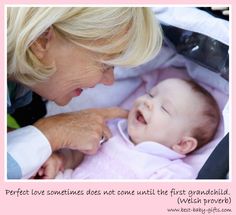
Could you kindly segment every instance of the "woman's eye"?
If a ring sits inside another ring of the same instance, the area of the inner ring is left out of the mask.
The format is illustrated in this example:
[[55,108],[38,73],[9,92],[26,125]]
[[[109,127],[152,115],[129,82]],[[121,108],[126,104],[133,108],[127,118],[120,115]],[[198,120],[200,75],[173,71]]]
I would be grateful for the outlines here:
[[114,66],[104,64],[102,65],[103,69],[103,72],[106,72],[112,69],[113,71],[114,67]]

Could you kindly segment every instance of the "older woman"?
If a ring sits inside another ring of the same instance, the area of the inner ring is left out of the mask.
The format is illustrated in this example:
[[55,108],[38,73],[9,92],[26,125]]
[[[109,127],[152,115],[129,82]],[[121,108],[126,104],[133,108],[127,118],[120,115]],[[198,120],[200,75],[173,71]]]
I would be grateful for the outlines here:
[[[99,83],[110,85],[114,83],[113,70],[114,66],[136,66],[149,60],[160,50],[162,36],[160,28],[149,8],[128,8],[121,7],[117,8],[89,7],[85,8],[77,7],[8,7],[7,12],[7,64],[8,86],[8,113],[12,113],[19,107],[26,105],[31,99],[30,91],[34,91],[41,96],[60,105],[66,105],[72,98],[81,94],[83,89],[93,87]],[[53,151],[63,148],[68,148],[78,150],[88,154],[96,153],[100,140],[104,135],[107,139],[112,135],[105,123],[106,119],[118,117],[126,117],[126,112],[118,108],[94,109],[72,113],[62,114],[41,119],[31,126],[24,127],[8,133],[8,178],[26,178],[32,176]]]

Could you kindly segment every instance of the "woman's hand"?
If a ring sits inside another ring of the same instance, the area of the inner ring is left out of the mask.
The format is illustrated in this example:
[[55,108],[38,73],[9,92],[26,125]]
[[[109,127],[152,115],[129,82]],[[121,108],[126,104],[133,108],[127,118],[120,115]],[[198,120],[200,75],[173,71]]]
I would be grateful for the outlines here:
[[78,112],[68,113],[61,114],[41,119],[34,124],[42,133],[46,136],[50,143],[53,151],[63,148],[69,148],[74,150],[78,150],[86,154],[94,154],[98,149],[100,145],[100,140],[104,135],[108,140],[111,136],[111,133],[109,129],[106,124],[106,120],[116,118],[127,118],[129,112],[120,108],[104,108],[102,109],[91,109],[83,110]]

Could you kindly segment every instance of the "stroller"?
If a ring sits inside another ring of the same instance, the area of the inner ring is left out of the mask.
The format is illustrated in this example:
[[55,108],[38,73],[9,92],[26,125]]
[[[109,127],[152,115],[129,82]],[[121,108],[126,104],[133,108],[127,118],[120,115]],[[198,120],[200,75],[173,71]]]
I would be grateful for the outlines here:
[[[196,32],[190,31],[183,28],[177,27],[167,23],[165,18],[169,13],[175,13],[176,18],[180,11],[178,8],[164,8],[160,9],[156,9],[156,13],[160,19],[161,10],[170,10],[167,14],[166,12],[162,20],[165,20],[165,22],[161,22],[165,38],[165,43],[176,51],[176,53],[181,55],[192,61],[202,67],[206,68],[211,72],[217,73],[220,76],[227,81],[229,81],[229,54],[228,52],[229,48],[225,41],[220,41],[203,34]],[[197,179],[224,179],[229,177],[229,134],[226,130],[225,135],[218,145],[215,148],[203,166],[200,170],[198,174]],[[187,8],[184,11],[193,9]],[[209,8],[205,10],[209,12]],[[204,15],[209,16],[209,13]],[[189,10],[187,13],[191,13]]]
[[[186,157],[185,162],[196,167],[197,175],[197,179],[227,179],[229,176],[229,82],[229,41],[228,21],[214,17],[210,14],[197,8],[183,7],[158,7],[153,9],[163,29],[164,37],[164,44],[162,50],[154,59],[147,63],[138,67],[130,69],[119,68],[115,68],[115,75],[116,81],[114,86],[110,86],[108,91],[106,86],[99,85],[91,91],[89,89],[84,91],[80,97],[74,99],[70,104],[65,107],[59,107],[49,101],[47,108],[48,115],[94,107],[99,107],[118,106],[137,88],[138,76],[155,69],[164,69],[168,67],[183,68],[190,72],[190,76],[197,81],[203,81],[215,88],[219,89],[227,98],[221,105],[221,109],[223,113],[222,119],[221,134],[216,137],[215,141],[193,153],[193,155]],[[98,99],[93,94],[104,95]]]

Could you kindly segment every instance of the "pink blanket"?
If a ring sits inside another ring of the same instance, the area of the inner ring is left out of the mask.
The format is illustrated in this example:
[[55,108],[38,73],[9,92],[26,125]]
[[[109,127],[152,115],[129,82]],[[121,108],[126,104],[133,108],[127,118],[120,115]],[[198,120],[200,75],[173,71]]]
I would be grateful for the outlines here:
[[[190,78],[186,70],[173,68],[167,68],[165,69],[153,70],[153,71],[143,75],[141,75],[141,81],[137,82],[139,83],[136,87],[132,94],[131,94],[122,102],[120,106],[129,109],[136,98],[148,91],[159,82],[162,80],[173,77],[180,78]],[[214,139],[208,144],[191,154],[184,158],[183,157],[183,161],[192,166],[196,173],[197,174],[215,147],[223,137],[225,132],[224,131],[224,121],[222,117],[218,131]],[[222,112],[228,100],[228,96],[227,92],[223,92],[221,88],[219,89],[216,88],[217,85],[215,81],[211,86],[210,77],[209,75],[209,79],[207,82],[204,78],[202,81],[196,81],[201,85],[207,89],[215,98]],[[57,177],[57,179],[68,179],[73,178],[73,170],[67,170],[63,173],[60,173]],[[196,80],[200,78],[197,76]]]

